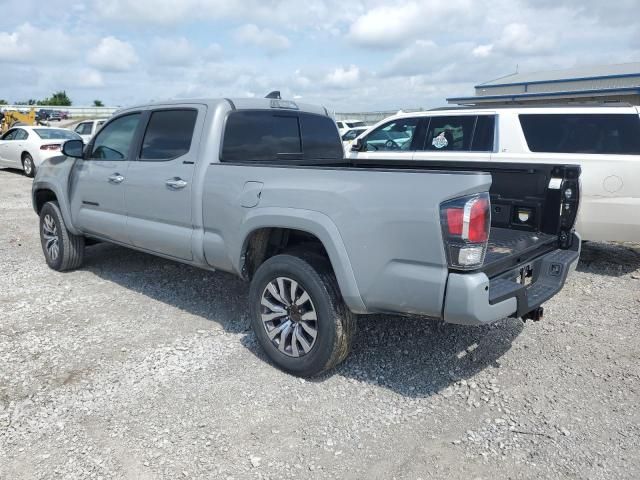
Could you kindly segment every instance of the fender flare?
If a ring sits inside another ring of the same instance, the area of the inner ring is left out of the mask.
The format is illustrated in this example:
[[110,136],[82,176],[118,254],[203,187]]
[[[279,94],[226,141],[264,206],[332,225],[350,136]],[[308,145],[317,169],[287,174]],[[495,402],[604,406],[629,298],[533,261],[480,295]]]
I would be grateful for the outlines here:
[[231,253],[236,271],[240,272],[243,254],[251,234],[257,230],[264,228],[286,228],[304,231],[317,237],[322,243],[328,255],[344,300],[351,311],[355,313],[367,313],[366,307],[362,299],[345,245],[337,227],[329,217],[322,213],[310,210],[281,207],[261,207],[250,209],[239,228],[239,241],[233,243],[234,247]]
[[53,192],[60,208],[66,228],[74,235],[83,235],[83,233],[75,228],[72,222],[70,207],[67,199],[65,196],[56,185],[45,181],[33,182],[32,193],[32,205],[35,212],[38,213],[36,198],[37,192],[43,190],[49,190]]

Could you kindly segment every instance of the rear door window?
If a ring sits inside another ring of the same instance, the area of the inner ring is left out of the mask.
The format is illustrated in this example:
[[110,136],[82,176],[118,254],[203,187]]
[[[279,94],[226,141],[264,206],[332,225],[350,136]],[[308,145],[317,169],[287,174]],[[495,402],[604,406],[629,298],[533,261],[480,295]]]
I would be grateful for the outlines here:
[[299,115],[301,125],[303,157],[306,160],[339,160],[343,159],[343,149],[337,128],[333,121],[328,117],[320,115],[301,113]]
[[494,150],[495,115],[479,115],[477,118],[471,146],[471,151],[478,152],[490,152]]
[[222,162],[260,162],[279,161],[294,158],[300,159],[302,155],[300,128],[297,115],[266,111],[239,111],[230,113],[226,123],[221,158]]
[[14,139],[17,140],[25,140],[29,137],[28,132],[22,129],[17,129],[16,132]]
[[606,154],[640,154],[640,116],[632,114],[520,114],[519,118],[529,149],[533,152],[558,153]]
[[427,132],[425,150],[442,151],[469,151],[471,148],[471,143],[476,117],[471,115],[465,116],[436,116],[432,117]]
[[163,161],[177,158],[188,153],[190,149],[198,111],[194,109],[171,109],[169,110],[161,110],[152,112],[144,135],[139,159],[145,161]]

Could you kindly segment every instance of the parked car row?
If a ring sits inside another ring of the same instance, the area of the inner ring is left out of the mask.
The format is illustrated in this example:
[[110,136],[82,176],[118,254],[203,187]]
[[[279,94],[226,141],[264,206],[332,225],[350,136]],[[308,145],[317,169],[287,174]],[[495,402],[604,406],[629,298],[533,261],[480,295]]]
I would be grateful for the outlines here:
[[71,115],[66,111],[55,110],[49,109],[39,109],[36,113],[36,120],[39,122],[48,122],[66,120],[71,118]]

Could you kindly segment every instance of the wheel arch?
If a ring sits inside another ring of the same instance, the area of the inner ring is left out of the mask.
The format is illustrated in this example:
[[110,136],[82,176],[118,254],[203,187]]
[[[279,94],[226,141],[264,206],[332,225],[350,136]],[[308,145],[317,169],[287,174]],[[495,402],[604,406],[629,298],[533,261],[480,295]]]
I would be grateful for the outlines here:
[[82,235],[82,233],[75,228],[71,220],[71,215],[68,202],[65,198],[54,185],[47,182],[34,182],[32,190],[32,204],[35,212],[39,215],[42,208],[47,201],[56,201],[58,204],[64,220],[66,228],[75,235]]
[[327,258],[336,277],[344,301],[353,313],[366,313],[366,308],[360,294],[348,254],[338,230],[329,217],[319,212],[285,208],[265,208],[256,210],[247,217],[242,229],[242,235],[236,263],[237,270],[244,279],[250,279],[257,268],[266,260],[272,256],[287,250],[294,248],[315,252]]

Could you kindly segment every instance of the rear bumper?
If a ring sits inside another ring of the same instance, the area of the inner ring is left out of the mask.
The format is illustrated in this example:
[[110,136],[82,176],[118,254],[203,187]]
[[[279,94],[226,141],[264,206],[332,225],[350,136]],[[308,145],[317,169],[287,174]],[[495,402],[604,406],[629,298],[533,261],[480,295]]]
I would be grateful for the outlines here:
[[[569,273],[576,268],[579,258],[581,241],[579,236],[574,234],[573,247],[567,251],[558,249],[533,259],[491,279],[485,273],[473,273],[467,274],[451,273],[448,277],[443,317],[445,322],[466,325],[484,325],[506,317],[521,317],[534,310],[561,290]],[[517,282],[521,271],[526,268],[531,270],[531,283],[525,286]]]

